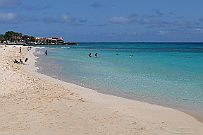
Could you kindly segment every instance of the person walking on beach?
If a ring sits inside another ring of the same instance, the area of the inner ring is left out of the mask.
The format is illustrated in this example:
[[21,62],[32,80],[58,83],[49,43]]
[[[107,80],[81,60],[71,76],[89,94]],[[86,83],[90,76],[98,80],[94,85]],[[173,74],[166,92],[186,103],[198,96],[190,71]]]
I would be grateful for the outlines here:
[[26,58],[25,61],[26,63],[28,60],[28,58]]
[[29,48],[28,46],[27,51],[30,51],[30,47]]
[[46,49],[45,54],[46,56],[48,53]]
[[20,49],[19,53],[21,53],[21,46]]

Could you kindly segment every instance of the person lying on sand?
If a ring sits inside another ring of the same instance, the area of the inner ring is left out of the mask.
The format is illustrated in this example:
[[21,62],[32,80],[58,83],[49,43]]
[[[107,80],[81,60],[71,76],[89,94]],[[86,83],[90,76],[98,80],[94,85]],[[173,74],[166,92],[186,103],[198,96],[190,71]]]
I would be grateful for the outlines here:
[[[21,58],[18,62],[15,58],[14,63],[20,64],[24,64]],[[28,58],[27,59],[26,57],[25,62],[27,62]]]
[[19,64],[18,63],[20,62],[15,59],[14,62],[15,63]]

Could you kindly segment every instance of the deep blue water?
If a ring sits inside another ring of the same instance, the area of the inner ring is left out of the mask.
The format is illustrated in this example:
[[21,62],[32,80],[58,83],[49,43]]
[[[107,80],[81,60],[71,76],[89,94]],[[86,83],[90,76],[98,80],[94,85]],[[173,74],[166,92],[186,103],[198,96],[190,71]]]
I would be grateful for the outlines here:
[[[36,54],[39,58],[38,60],[39,72],[46,74],[59,79],[97,90],[99,92],[111,94],[142,101],[146,101],[152,103],[159,104],[181,109],[182,110],[191,110],[198,113],[203,112],[203,44],[199,43],[81,43],[76,46],[44,46],[46,47],[37,49]],[[98,57],[88,57],[89,52],[93,54],[98,53]],[[48,50],[48,56],[44,55],[44,50]]]

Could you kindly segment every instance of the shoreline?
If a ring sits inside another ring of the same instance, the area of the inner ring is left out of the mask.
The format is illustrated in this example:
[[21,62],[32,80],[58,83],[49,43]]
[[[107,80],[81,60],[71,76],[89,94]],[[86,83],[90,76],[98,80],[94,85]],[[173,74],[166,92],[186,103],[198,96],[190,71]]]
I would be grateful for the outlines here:
[[[99,93],[101,93],[107,95],[111,95],[131,100],[138,101],[151,104],[157,105],[178,110],[187,114],[191,115],[191,116],[196,118],[198,121],[203,122],[203,108],[202,110],[201,106],[195,106],[195,104],[183,103],[185,104],[176,103],[175,104],[176,100],[167,100],[164,98],[157,100],[155,100],[150,97],[143,99],[145,98],[140,98],[139,96],[131,94],[131,95],[126,92],[116,90],[112,89],[98,88],[91,85],[85,85],[84,83],[80,83],[83,81],[78,81],[74,80],[74,82],[70,77],[69,78],[67,73],[67,78],[64,78],[64,76],[61,76],[60,73],[64,71],[58,70],[54,70],[59,72],[59,75],[52,69],[44,70],[45,71],[41,70],[41,69],[45,69],[47,67],[47,63],[48,65],[52,65],[55,63],[49,64],[49,63],[43,55],[42,61],[39,60],[36,64],[37,67],[41,67],[40,68],[37,72],[44,75],[57,79],[61,81],[73,84],[86,88],[90,89]],[[39,58],[44,49],[37,49],[39,51],[36,51],[35,56]],[[58,65],[57,65],[58,67],[60,66]],[[51,72],[53,71],[54,73]],[[40,54],[37,54],[38,53]]]
[[[193,117],[197,120],[201,122],[202,124],[203,122],[203,120],[202,119],[198,119],[198,115],[196,118],[190,111],[185,112],[187,111],[184,109],[180,109],[170,106],[162,106],[164,105],[148,102],[147,102],[136,100],[132,98],[126,98],[121,96],[108,93],[102,92],[104,93],[100,92],[99,92],[96,90],[86,87],[73,83],[61,80],[57,78],[54,78],[48,75],[38,72],[37,69],[40,69],[35,65],[37,64],[32,64],[32,67],[31,65],[30,69],[33,68],[34,65],[35,69],[34,72],[37,72],[38,75],[39,73],[41,77],[48,79],[48,78],[52,78],[54,82],[55,81],[56,81],[61,84],[66,86],[67,84],[70,85],[76,85],[74,86],[79,87],[85,89],[90,89],[88,90],[93,91],[99,94],[108,95],[108,96],[112,96],[120,98],[134,101],[138,102],[145,103],[153,105],[155,105],[168,108],[174,109],[184,113],[188,114]],[[35,62],[37,62],[37,55],[36,57],[33,53],[35,52],[33,51],[31,55],[31,57],[35,57]]]
[[53,76],[49,75],[36,71],[38,73],[44,76],[50,77],[59,81],[70,84],[73,84],[80,87],[89,89],[93,91],[97,91],[96,92],[101,94],[113,96],[126,99],[140,102],[147,103],[152,105],[156,105],[168,108],[174,109],[180,111],[189,115],[193,117],[197,120],[201,122],[202,124],[203,122],[203,115],[202,117],[203,110],[196,112],[197,108],[193,107],[188,108],[180,106],[176,106],[171,104],[170,105],[166,103],[161,102],[161,103],[156,102],[149,99],[144,101],[145,100],[138,99],[140,98],[135,98],[128,95],[123,95],[123,93],[116,94],[118,93],[100,91],[93,88],[84,86],[79,84],[79,83],[70,82],[66,80],[61,79],[56,77],[51,77]]
[[[103,94],[96,91],[73,84],[61,81],[36,72],[35,61],[36,58],[33,54],[34,48],[26,55],[26,50],[23,46],[23,56],[18,54],[12,55],[16,52],[17,48],[10,48],[10,57],[7,53],[3,54],[10,58],[18,57],[29,58],[28,65],[19,65],[11,64],[13,59],[10,59],[5,66],[10,66],[6,69],[6,73],[9,71],[19,79],[19,83],[14,83],[14,88],[3,95],[0,92],[1,98],[1,107],[6,111],[0,112],[4,117],[0,119],[1,121],[8,120],[7,123],[0,124],[0,129],[4,127],[5,133],[15,134],[17,129],[13,130],[16,125],[13,125],[13,128],[8,128],[14,121],[10,118],[14,118],[19,115],[14,111],[16,109],[23,113],[18,117],[17,122],[21,123],[21,127],[27,127],[27,130],[21,130],[25,128],[19,128],[17,134],[35,133],[36,134],[68,134],[66,133],[75,134],[121,134],[190,134],[201,135],[203,132],[203,123],[200,122],[193,117],[183,112],[174,109],[152,104],[127,99],[110,95]],[[11,105],[16,105],[16,101],[18,108],[10,109]],[[26,83],[30,84],[25,89],[22,84]],[[9,82],[10,76],[6,77],[5,82]],[[18,86],[20,90],[15,90],[16,86]],[[0,48],[1,52],[7,51]],[[39,129],[37,133],[36,126]],[[24,117],[26,121],[22,120]],[[2,73],[5,73],[4,69]],[[35,118],[33,123],[33,117]]]

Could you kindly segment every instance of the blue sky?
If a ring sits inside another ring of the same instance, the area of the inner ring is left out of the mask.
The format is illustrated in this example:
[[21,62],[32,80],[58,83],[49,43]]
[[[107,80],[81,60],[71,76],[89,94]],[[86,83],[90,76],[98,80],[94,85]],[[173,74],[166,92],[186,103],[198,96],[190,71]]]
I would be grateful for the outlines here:
[[17,31],[24,34],[33,35],[38,37],[61,36],[68,41],[143,41],[191,41],[189,42],[198,41],[203,41],[203,0],[56,0],[0,0],[0,33],[4,33],[9,30]]

